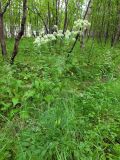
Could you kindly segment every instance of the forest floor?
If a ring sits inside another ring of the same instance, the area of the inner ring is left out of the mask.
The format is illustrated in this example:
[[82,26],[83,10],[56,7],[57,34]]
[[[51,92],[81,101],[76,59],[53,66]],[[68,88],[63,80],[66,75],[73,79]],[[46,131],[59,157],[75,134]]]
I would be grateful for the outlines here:
[[[60,49],[56,48],[55,51],[52,47],[49,52],[46,48],[42,48],[41,51],[33,45],[33,39],[23,39],[20,45],[20,49],[15,64],[11,66],[0,61],[0,160],[79,160],[120,160],[120,47],[111,48],[107,45],[94,43],[90,41],[86,43],[86,47],[84,49],[80,49],[78,44],[68,60],[67,57],[67,53],[61,47]],[[13,42],[12,40],[8,40],[8,52],[12,53]]]

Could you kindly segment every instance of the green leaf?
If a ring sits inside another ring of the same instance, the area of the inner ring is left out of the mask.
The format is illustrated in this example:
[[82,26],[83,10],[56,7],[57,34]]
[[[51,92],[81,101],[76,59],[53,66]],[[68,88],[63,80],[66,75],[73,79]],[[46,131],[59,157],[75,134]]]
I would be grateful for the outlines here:
[[11,104],[9,103],[7,104],[3,102],[1,102],[2,107],[1,110],[4,111],[8,110],[11,106]]
[[23,119],[28,119],[29,117],[29,115],[27,111],[21,111],[20,113],[20,117]]
[[15,98],[12,98],[12,102],[15,107],[19,102],[19,99],[17,97],[13,97]]
[[47,95],[45,98],[45,101],[49,103],[53,101],[54,99],[55,98],[51,95]]

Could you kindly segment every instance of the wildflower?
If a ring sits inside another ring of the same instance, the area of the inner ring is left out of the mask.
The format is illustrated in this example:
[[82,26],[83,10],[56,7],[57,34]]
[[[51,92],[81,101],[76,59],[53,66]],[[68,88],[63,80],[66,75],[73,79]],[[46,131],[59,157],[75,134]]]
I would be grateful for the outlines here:
[[71,34],[71,33],[68,29],[65,33],[65,38],[68,39],[70,38]]
[[44,35],[44,31],[43,29],[40,33],[40,36],[35,39],[34,44],[37,44],[39,46],[46,44],[50,42],[58,39],[63,37],[65,39],[68,41],[70,40],[75,41],[75,38],[77,34],[82,35],[83,35],[85,30],[90,26],[90,22],[89,24],[88,20],[86,20],[78,19],[78,20],[74,22],[73,30],[71,33],[68,29],[63,35],[63,30],[58,30],[58,28],[55,24],[54,26],[55,30],[53,33],[54,34],[48,34]]
[[53,32],[53,35],[56,36],[57,36],[57,32]]
[[75,41],[77,39],[73,38],[72,37],[72,41]]
[[58,27],[59,26],[55,25],[53,27],[55,31],[58,31]]

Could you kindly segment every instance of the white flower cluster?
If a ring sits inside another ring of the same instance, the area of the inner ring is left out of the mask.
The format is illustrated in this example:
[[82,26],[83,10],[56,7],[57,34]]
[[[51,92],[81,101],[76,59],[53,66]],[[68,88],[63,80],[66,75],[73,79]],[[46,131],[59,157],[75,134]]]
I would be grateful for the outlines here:
[[79,19],[78,20],[74,22],[74,25],[73,30],[77,31],[82,30],[83,31],[87,29],[90,25],[91,24],[87,21],[89,20],[85,20]]
[[52,34],[48,34],[46,35],[37,37],[34,42],[34,44],[37,44],[38,46],[43,45],[49,42],[56,40],[56,37]]
[[61,30],[56,31],[58,32],[53,32],[53,35],[57,38],[55,39],[60,38],[64,37],[63,31]]
[[78,20],[74,22],[74,24],[72,32],[73,38],[75,35],[75,38],[78,33],[80,36],[83,35],[85,30],[89,28],[91,24],[87,21],[89,20],[78,19]]
[[56,31],[58,32],[53,32],[53,34],[47,34],[43,36],[40,36],[35,39],[34,44],[37,44],[39,46],[43,45],[56,40],[59,39],[63,38],[64,36],[63,31],[61,30]]
[[54,27],[56,30],[57,31],[52,33],[54,34],[41,35],[41,36],[36,38],[34,42],[34,44],[37,44],[38,46],[43,45],[48,43],[59,39],[63,39],[68,41],[70,40],[71,42],[71,40],[75,41],[75,37],[77,34],[81,34],[80,35],[84,33],[84,32],[90,25],[90,23],[86,20],[78,19],[78,20],[74,22],[73,31],[71,31],[67,30],[63,35],[63,30],[58,30],[58,28],[55,24]]

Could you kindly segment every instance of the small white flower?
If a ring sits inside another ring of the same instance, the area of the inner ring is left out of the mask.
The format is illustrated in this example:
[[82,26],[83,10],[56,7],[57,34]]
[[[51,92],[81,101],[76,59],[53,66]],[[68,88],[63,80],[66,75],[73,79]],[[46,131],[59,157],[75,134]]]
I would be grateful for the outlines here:
[[55,25],[52,27],[56,30],[58,30],[58,26],[56,25]]
[[63,30],[58,30],[58,33],[61,33],[59,34],[63,33]]
[[57,32],[53,32],[53,35],[56,36],[57,34]]
[[64,36],[63,33],[58,33],[57,36],[58,37],[60,38]]
[[65,37],[66,36],[70,37],[71,35],[71,33],[68,29],[65,33]]
[[48,35],[45,35],[44,38],[47,39],[48,37]]
[[72,37],[72,41],[75,41],[77,39],[73,38]]

